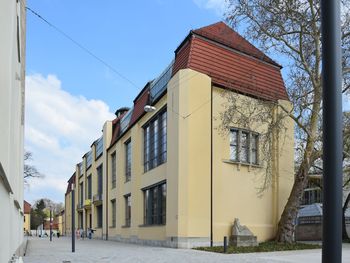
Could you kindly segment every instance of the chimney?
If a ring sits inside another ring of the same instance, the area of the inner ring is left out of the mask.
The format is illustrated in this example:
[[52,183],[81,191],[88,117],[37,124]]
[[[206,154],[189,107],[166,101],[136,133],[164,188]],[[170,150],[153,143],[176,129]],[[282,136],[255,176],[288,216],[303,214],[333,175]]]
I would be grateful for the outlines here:
[[126,107],[122,107],[118,109],[115,113],[115,114],[117,118],[120,117],[120,116],[128,111],[129,111],[130,108]]

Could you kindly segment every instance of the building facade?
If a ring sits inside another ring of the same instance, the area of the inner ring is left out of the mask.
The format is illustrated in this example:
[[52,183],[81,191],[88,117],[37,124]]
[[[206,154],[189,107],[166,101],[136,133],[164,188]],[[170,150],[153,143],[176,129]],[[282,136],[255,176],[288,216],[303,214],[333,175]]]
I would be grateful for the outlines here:
[[31,210],[31,204],[24,200],[24,206],[23,204],[24,210],[24,219],[23,230],[25,234],[29,234],[31,229],[31,216],[30,218]]
[[[251,229],[260,242],[274,237],[279,219],[292,187],[294,178],[294,133],[292,120],[287,119],[283,122],[285,128],[274,132],[271,138],[273,153],[269,163],[264,162],[262,156],[263,152],[259,141],[268,129],[267,125],[253,125],[251,129],[233,123],[223,133],[221,116],[228,102],[226,93],[234,93],[243,104],[238,106],[243,112],[246,107],[243,102],[255,105],[262,101],[272,102],[274,115],[281,113],[280,104],[285,108],[291,107],[280,72],[281,67],[227,26],[222,22],[191,31],[175,51],[175,58],[159,77],[147,83],[134,100],[133,107],[119,109],[114,120],[105,122],[102,136],[92,144],[91,151],[85,154],[68,183],[67,193],[73,181],[75,185],[76,227],[84,230],[93,229],[95,238],[181,248],[222,244],[223,236],[230,236],[233,220],[237,218]],[[267,178],[267,166],[271,167],[271,184],[260,197],[257,190],[261,184],[258,178]],[[66,212],[70,207],[71,196],[66,194]],[[66,222],[67,229],[71,224]],[[72,219],[67,215],[66,220]]]
[[0,218],[0,262],[7,262],[15,255],[20,255],[23,242],[23,158],[24,151],[23,149],[24,131],[24,98],[25,76],[25,27],[26,23],[25,14],[25,1],[8,1],[0,1],[0,30],[1,34],[0,57],[0,117],[1,121],[0,130],[0,190],[1,210],[6,212]]

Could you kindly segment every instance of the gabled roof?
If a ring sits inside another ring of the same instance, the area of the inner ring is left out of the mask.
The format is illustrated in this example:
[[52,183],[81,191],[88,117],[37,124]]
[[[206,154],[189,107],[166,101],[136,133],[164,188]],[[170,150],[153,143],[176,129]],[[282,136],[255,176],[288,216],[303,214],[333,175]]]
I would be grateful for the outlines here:
[[179,70],[189,68],[207,75],[212,78],[212,84],[219,87],[233,90],[242,94],[267,100],[275,101],[280,99],[285,100],[289,100],[280,71],[282,67],[275,62],[229,27],[224,22],[219,22],[202,28],[191,30],[189,34],[175,51],[175,61],[172,74],[173,77]]
[[218,22],[213,24],[191,31],[196,34],[214,41],[227,46],[248,55],[272,64],[276,66],[281,67],[281,66],[267,56],[244,38],[239,34],[223,22]]

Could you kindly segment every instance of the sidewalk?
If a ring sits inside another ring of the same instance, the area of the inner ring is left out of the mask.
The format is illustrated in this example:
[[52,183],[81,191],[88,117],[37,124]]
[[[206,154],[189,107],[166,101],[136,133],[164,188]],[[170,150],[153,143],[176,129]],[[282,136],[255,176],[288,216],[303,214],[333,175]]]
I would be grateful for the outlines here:
[[[175,249],[156,247],[142,246],[111,241],[93,240],[76,240],[76,253],[71,252],[71,238],[62,237],[58,239],[55,237],[51,243],[48,238],[33,238],[29,239],[27,253],[24,258],[24,263],[67,263],[90,262],[103,263],[107,262],[130,263],[164,263],[193,262],[218,263],[239,262],[248,263],[263,262],[261,263],[276,262],[298,262],[317,263],[321,262],[321,250],[305,250],[281,252],[259,253],[232,255],[219,254],[186,249]],[[350,262],[350,244],[343,245],[343,262]]]

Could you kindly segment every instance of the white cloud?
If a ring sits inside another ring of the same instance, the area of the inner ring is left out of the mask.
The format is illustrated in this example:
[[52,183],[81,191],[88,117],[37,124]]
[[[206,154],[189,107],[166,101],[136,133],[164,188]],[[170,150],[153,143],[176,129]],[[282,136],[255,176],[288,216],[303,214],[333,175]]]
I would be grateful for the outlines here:
[[228,7],[228,1],[226,0],[193,0],[196,5],[201,8],[210,9],[214,10],[217,14],[221,16],[224,14]]
[[26,192],[26,197],[31,201],[43,197],[47,197],[57,201],[63,201],[67,181],[74,171],[75,164],[81,161],[82,155],[89,150],[91,143],[100,136],[103,125],[106,120],[111,120],[115,117],[110,111],[108,105],[100,100],[89,100],[82,96],[75,96],[62,89],[60,80],[55,75],[49,75],[45,77],[39,74],[26,76],[26,113],[25,136],[25,147],[33,153],[33,163],[46,177],[42,179],[31,180],[31,185]]

